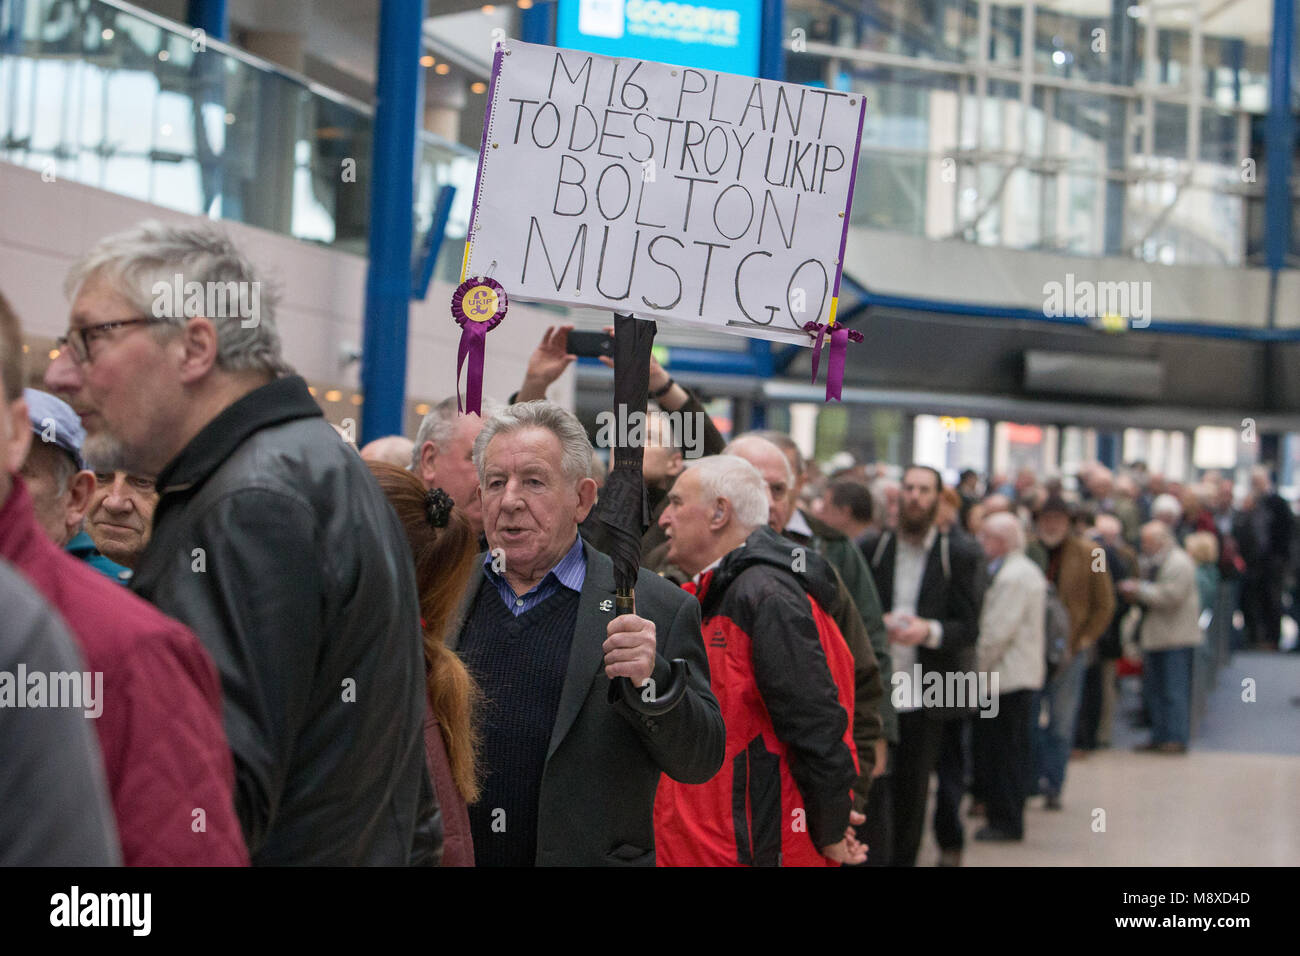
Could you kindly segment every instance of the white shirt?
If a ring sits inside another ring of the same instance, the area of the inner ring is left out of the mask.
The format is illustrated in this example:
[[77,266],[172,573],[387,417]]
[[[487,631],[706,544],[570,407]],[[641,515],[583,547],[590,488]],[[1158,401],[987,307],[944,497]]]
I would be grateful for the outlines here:
[[788,532],[810,538],[814,537],[812,530],[802,512],[797,507],[781,534]]
[[[929,553],[938,535],[937,529],[932,526],[919,546],[913,544],[900,534],[895,535],[895,554],[892,599],[892,614],[916,615],[916,607]],[[913,668],[917,660],[917,645],[890,644],[894,674],[904,673],[908,682],[913,679]],[[940,646],[942,638],[942,622],[929,620],[930,636],[923,642],[925,647],[936,648]],[[917,707],[904,706],[895,708],[900,712],[915,711]]]

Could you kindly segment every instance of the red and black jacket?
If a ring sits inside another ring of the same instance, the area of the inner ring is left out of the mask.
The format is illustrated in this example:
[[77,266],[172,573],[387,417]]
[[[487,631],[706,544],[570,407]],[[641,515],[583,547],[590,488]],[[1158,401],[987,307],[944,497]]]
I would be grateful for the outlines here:
[[719,702],[726,727],[726,755],[721,771],[709,782],[693,786],[662,777],[655,805],[656,847],[660,866],[790,865],[834,865],[818,848],[840,842],[849,823],[851,788],[857,774],[857,759],[851,734],[854,686],[854,661],[835,623],[823,609],[836,593],[833,575],[822,557],[763,526],[702,577],[698,586],[686,585],[701,601],[703,634],[709,661],[712,689]]

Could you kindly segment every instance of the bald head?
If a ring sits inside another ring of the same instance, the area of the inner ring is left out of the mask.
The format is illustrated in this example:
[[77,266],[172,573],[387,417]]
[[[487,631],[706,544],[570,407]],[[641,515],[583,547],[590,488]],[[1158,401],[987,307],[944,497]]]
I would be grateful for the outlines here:
[[410,465],[414,444],[411,440],[399,435],[380,437],[370,442],[361,449],[360,454],[363,460],[370,461],[382,461],[404,469]]
[[1011,500],[1006,496],[1000,493],[987,496],[983,503],[985,516],[988,516],[999,513],[1011,512]]
[[1142,526],[1140,534],[1142,552],[1148,556],[1156,556],[1166,549],[1173,541],[1173,536],[1170,528],[1165,522],[1158,520],[1152,520]]
[[1122,534],[1122,524],[1119,518],[1111,514],[1100,514],[1095,521],[1095,527],[1102,540],[1109,544],[1117,544]]
[[796,479],[788,458],[779,447],[765,438],[751,435],[737,438],[725,447],[723,454],[744,459],[758,470],[769,490],[769,526],[778,533],[783,531],[791,516],[795,505],[794,488]]

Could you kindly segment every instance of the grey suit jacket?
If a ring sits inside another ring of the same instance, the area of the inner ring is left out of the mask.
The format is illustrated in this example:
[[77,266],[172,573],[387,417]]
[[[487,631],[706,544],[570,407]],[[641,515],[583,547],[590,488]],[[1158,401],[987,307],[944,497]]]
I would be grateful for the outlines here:
[[[670,659],[683,658],[690,665],[688,691],[672,711],[656,718],[640,713],[620,699],[611,704],[608,698],[611,681],[605,675],[602,648],[613,613],[615,590],[612,560],[583,541],[587,565],[563,689],[548,750],[539,799],[536,865],[654,865],[653,804],[661,772],[683,783],[705,783],[717,773],[724,759],[725,729],[718,702],[711,691],[708,664],[701,634],[699,604],[693,596],[643,568],[638,574],[635,612],[656,625],[657,657],[654,678],[660,696],[668,688]],[[458,646],[463,626],[484,578],[482,554],[474,566],[457,626],[450,631],[447,644],[454,651]]]

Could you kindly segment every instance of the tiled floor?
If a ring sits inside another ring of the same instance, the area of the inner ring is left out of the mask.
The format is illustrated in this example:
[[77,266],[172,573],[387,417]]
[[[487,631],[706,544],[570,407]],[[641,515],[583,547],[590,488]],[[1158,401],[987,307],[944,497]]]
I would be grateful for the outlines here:
[[[1291,699],[1300,697],[1300,655],[1240,654],[1220,674],[1190,754],[1182,757],[1133,753],[1128,746],[1143,737],[1117,728],[1116,747],[1070,763],[1061,812],[1045,811],[1041,798],[1032,798],[1026,813],[1026,838],[1022,844],[985,844],[969,839],[982,821],[966,819],[967,839],[963,866],[1275,866],[1300,864],[1300,708]],[[919,863],[932,866],[939,854],[928,825]],[[1255,702],[1241,701],[1243,677],[1255,679]]]

